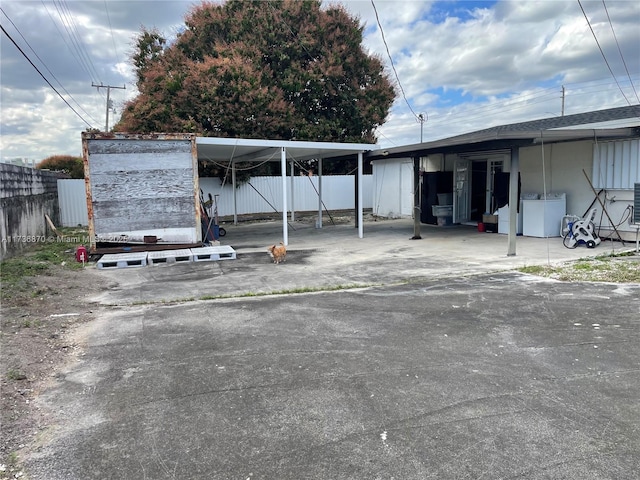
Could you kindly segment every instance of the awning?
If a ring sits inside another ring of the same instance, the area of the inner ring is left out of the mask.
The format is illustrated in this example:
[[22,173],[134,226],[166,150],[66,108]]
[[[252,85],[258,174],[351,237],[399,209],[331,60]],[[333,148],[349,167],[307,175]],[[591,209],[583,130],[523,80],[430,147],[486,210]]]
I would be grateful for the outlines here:
[[[251,139],[241,138],[197,137],[196,142],[198,161],[232,162],[232,166],[238,162],[252,162],[259,163],[267,161],[280,161],[282,166],[283,244],[288,245],[286,166],[287,160],[296,160],[325,159],[358,155],[358,213],[358,237],[363,239],[362,190],[363,160],[363,153],[377,148],[376,144],[294,141]],[[319,215],[321,228],[322,208],[322,191],[320,187],[319,192]],[[321,169],[317,174],[321,175]]]

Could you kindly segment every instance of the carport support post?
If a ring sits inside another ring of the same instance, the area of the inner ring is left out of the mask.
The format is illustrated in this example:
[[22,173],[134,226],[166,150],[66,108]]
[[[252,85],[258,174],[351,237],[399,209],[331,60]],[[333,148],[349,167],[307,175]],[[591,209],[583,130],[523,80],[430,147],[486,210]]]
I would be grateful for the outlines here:
[[410,239],[421,239],[420,224],[421,218],[420,211],[421,207],[420,202],[421,202],[420,179],[420,158],[421,157],[417,156],[413,158],[413,163],[414,197],[413,201],[414,205],[413,207],[414,225],[414,236]]
[[322,174],[323,162],[321,157],[318,160],[318,213],[317,228],[323,228],[322,222],[323,218],[322,201]]
[[290,165],[290,169],[291,181],[290,179],[291,187],[291,222],[295,221],[295,209],[294,200],[295,196],[294,187],[294,162],[295,161],[291,160]]
[[288,230],[287,207],[287,196],[286,173],[286,148],[281,146],[281,166],[282,188],[282,209],[283,231],[283,243],[285,246],[288,245]]
[[233,200],[234,208],[234,225],[238,225],[237,204],[237,186],[236,182],[237,182],[236,176],[235,163],[232,159],[231,167],[232,171]]
[[516,256],[516,246],[517,218],[519,202],[518,196],[519,162],[519,147],[512,147],[511,151],[509,194],[509,222],[508,245],[508,256]]
[[363,238],[363,199],[363,186],[362,188],[363,180],[363,152],[358,152],[358,185],[357,189],[358,201],[358,209],[357,213],[358,223],[358,234],[359,238]]

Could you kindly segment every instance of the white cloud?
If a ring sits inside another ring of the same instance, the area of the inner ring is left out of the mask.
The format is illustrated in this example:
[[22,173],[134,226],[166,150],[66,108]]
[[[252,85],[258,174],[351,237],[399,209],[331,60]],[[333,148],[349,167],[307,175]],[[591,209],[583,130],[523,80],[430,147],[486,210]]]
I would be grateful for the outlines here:
[[[626,0],[606,0],[610,23],[602,2],[581,2],[620,87],[609,72],[578,3],[572,0],[477,2],[389,0],[374,0],[403,89],[414,112],[429,115],[423,129],[425,141],[496,125],[561,114],[561,86],[566,86],[565,113],[571,113],[627,105],[621,89],[632,103],[637,103],[612,31],[612,25],[627,67],[634,80],[636,90],[640,91],[640,3]],[[64,2],[69,12],[61,13],[62,2],[31,0],[4,0],[2,25],[44,74],[78,112],[95,127],[104,128],[106,93],[91,86],[93,82],[127,87],[110,93],[117,109],[135,93],[135,78],[129,60],[135,36],[142,27],[157,28],[166,35],[175,35],[194,2],[187,0],[80,1]],[[81,155],[80,134],[88,126],[61,100],[3,34],[1,63],[2,157],[28,157],[38,160],[53,154]],[[380,146],[416,143],[420,138],[420,125],[401,96],[395,102],[387,123],[380,128]],[[366,23],[364,47],[387,63],[388,74],[394,76],[370,0],[342,0],[342,5]],[[112,126],[117,114],[109,119]]]

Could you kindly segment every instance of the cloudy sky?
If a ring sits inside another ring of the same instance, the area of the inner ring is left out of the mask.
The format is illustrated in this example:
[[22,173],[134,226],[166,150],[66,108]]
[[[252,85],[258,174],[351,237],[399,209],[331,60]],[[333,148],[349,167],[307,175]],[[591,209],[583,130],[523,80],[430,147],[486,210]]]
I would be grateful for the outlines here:
[[[562,115],[564,86],[564,114],[569,114],[640,103],[640,2],[633,0],[431,1],[421,0],[374,0],[386,42],[385,46],[371,0],[342,0],[342,4],[365,24],[365,48],[383,59],[400,92],[387,121],[377,132],[381,148],[432,140],[501,124]],[[3,0],[0,6],[1,41],[0,102],[1,118],[0,153],[3,160],[19,157],[37,161],[56,154],[81,155],[80,132],[90,127],[105,129],[107,89],[92,87],[99,84],[123,87],[109,91],[116,112],[110,112],[109,127],[118,119],[122,103],[136,94],[129,58],[135,36],[143,27],[157,28],[168,37],[175,36],[194,1],[172,0]]]

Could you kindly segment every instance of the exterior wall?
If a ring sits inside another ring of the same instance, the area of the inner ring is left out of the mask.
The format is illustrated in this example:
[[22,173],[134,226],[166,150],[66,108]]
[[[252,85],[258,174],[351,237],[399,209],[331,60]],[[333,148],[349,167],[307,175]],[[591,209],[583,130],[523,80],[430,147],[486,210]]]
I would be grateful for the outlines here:
[[195,136],[186,134],[174,134],[142,135],[83,133],[83,155],[85,170],[89,232],[91,239],[91,248],[95,249],[97,242],[142,242],[145,236],[155,236],[163,244],[193,244],[201,241],[200,209]]
[[373,193],[373,213],[380,216],[393,218],[398,217],[411,217],[413,213],[413,163],[412,159],[393,159],[389,160],[378,160],[373,163]]
[[1,245],[0,258],[5,258],[17,253],[30,243],[34,241],[46,241],[47,235],[47,224],[44,215],[48,215],[55,224],[59,221],[58,210],[57,184],[58,174],[51,172],[38,170],[6,164],[0,164],[0,184],[2,188],[0,192],[0,233]]
[[443,171],[444,159],[444,155],[440,154],[433,154],[421,159],[421,167],[422,171],[427,172],[434,172]]
[[[579,142],[560,143],[545,145],[543,154],[542,146],[520,148],[520,167],[522,183],[522,193],[535,193],[542,194],[546,189],[546,193],[566,193],[567,213],[573,215],[582,216],[595,197],[587,179],[582,172],[583,169],[589,176],[592,169],[592,141],[586,141]],[[544,171],[543,168],[543,156],[544,158]]]
[[587,214],[592,204],[597,209],[596,224],[600,231],[600,235],[604,237],[611,236],[618,240],[618,235],[612,230],[614,224],[622,239],[631,241],[635,239],[636,229],[627,222],[629,206],[633,205],[633,190],[627,189],[606,190],[600,195],[611,221],[604,212],[583,171],[584,170],[591,181],[593,166],[593,141],[549,144],[544,146],[544,178],[542,164],[543,153],[541,146],[522,148],[520,152],[520,166],[522,178],[522,193],[542,193],[545,186],[547,193],[566,193],[567,214],[582,217]]
[[[633,200],[633,189],[616,189],[606,190],[600,195],[610,219],[604,213],[587,179],[591,180],[593,172],[593,162],[594,140],[574,142],[557,143],[520,148],[521,193],[566,193],[567,214],[583,217],[587,214],[592,204],[598,209],[597,222],[601,236],[611,236],[617,239],[618,235],[613,230],[613,224],[624,241],[635,241],[636,227],[629,224],[628,218]],[[403,191],[399,186],[402,182],[401,172],[406,170],[407,182],[411,182],[412,166],[409,159],[397,160],[381,160],[373,162],[374,182],[373,189],[374,213],[381,215],[398,215],[403,205],[411,205],[413,197],[411,190],[407,188]],[[454,153],[445,155],[432,155],[422,161],[423,171],[453,171],[457,157]],[[504,160],[504,171],[510,171],[510,162],[508,156]],[[640,171],[640,165],[632,165],[627,168],[631,171]],[[406,162],[406,169],[399,166]]]

